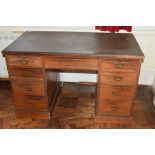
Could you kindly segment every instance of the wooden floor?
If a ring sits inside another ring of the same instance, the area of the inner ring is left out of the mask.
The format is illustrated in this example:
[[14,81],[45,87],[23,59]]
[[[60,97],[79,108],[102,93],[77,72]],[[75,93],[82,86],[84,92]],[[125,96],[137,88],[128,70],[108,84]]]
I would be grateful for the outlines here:
[[90,86],[73,83],[65,83],[61,92],[57,100],[56,106],[53,114],[53,118],[49,121],[45,121],[35,120],[24,118],[16,118],[14,111],[13,99],[12,98],[9,82],[5,81],[1,81],[0,84],[0,128],[23,128],[21,129],[28,128],[45,128],[68,129],[72,128],[73,129],[88,129],[92,128],[103,129],[119,129],[134,128],[138,129],[149,128],[155,128],[155,110],[153,106],[153,96],[149,87],[139,87],[136,98],[135,103],[133,115],[133,125],[111,124],[95,123],[93,118],[95,99],[94,101],[95,95],[95,86]]

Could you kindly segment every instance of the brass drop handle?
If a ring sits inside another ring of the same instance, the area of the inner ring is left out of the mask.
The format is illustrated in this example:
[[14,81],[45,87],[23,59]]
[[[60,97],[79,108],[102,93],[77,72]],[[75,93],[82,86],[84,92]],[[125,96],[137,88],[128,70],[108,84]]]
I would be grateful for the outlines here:
[[20,63],[23,65],[27,65],[28,64],[28,60],[23,59],[19,61],[21,62]]
[[112,95],[117,96],[118,96],[122,93],[119,91],[114,91],[113,90]]
[[114,80],[116,81],[120,81],[124,78],[121,76],[114,76]]
[[116,68],[123,68],[124,66],[124,64],[118,63],[120,64],[116,64]]
[[30,99],[29,100],[28,98],[27,103],[31,105],[33,104],[33,101]]
[[25,87],[25,90],[28,91],[32,91],[32,88],[30,87]]
[[119,107],[113,106],[111,106],[111,110],[114,111],[118,111],[119,109]]

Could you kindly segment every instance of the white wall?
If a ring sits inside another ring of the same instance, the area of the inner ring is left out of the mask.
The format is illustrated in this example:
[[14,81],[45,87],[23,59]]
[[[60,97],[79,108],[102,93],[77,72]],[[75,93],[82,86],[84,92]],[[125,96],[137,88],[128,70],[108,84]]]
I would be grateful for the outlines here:
[[153,79],[153,84],[152,85],[154,89],[155,92],[155,75]]
[[[153,86],[152,84],[154,92],[155,92],[155,74],[153,80]],[[155,107],[155,95],[154,98],[153,103]]]
[[[142,66],[139,83],[142,84],[146,84],[150,85],[153,83],[153,79],[155,74],[155,26],[144,26],[140,27],[133,27],[133,32],[143,51],[145,55],[145,59],[143,64]],[[43,31],[76,31],[91,32],[95,31],[96,32],[100,32],[94,30],[94,26],[84,26],[86,27],[80,26],[82,27],[76,26],[72,27],[72,26],[55,26],[51,27],[0,27],[0,51],[4,48],[18,36],[24,31],[42,30]],[[62,76],[63,80],[66,81],[76,82],[81,81],[88,81],[95,82],[96,80],[96,75],[90,74],[73,74],[63,73]],[[6,67],[5,66],[4,60],[1,55],[0,58],[0,76],[6,77],[7,75]],[[155,85],[155,79],[154,81],[154,87]],[[4,38],[8,38],[9,39],[4,39]],[[124,32],[126,31],[122,31],[120,32]],[[11,36],[15,36],[11,38]]]
[[144,61],[142,65],[140,79],[140,83],[145,84],[151,85],[153,83],[153,79],[155,74],[155,31],[149,32],[144,32],[146,31],[139,33],[135,33],[135,36],[141,48],[144,53],[145,57]]
[[[19,33],[14,33],[8,32],[10,33],[6,32],[8,33],[4,32],[0,32],[0,50],[1,51],[5,48],[11,43],[19,36],[21,35],[21,33],[17,34]],[[5,60],[2,56],[2,54],[0,51],[0,73],[0,77],[8,77],[7,66],[6,68]]]

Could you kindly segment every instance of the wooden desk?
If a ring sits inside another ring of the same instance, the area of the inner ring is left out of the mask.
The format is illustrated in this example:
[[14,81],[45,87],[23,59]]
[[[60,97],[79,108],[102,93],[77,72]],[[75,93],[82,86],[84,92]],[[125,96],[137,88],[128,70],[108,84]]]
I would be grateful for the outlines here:
[[121,122],[127,123],[130,119],[132,115],[133,103],[137,88],[140,69],[144,56],[137,42],[132,34],[95,33],[69,32],[25,32],[25,33],[4,50],[2,52],[6,60],[7,65],[15,102],[17,116],[23,117],[28,117],[40,119],[50,119],[53,110],[56,97],[59,91],[60,85],[59,72],[63,70],[72,71],[85,71],[89,72],[94,71],[98,74],[96,94],[96,107],[94,117],[95,115],[96,120],[106,122]]

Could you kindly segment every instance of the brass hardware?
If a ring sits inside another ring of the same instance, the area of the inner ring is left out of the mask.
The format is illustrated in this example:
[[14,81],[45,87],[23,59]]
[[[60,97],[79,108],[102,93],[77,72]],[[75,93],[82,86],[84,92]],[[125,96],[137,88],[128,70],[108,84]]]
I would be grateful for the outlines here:
[[111,110],[114,111],[120,110],[119,109],[119,107],[117,107],[111,106]]
[[32,91],[32,88],[30,87],[25,87],[25,90],[28,91]]
[[123,68],[124,66],[124,64],[119,64],[121,63],[117,64],[116,63],[116,68]]
[[20,63],[23,65],[27,65],[28,64],[28,60],[23,60],[25,59],[21,60],[20,59]]
[[27,102],[30,106],[31,105],[33,104],[33,100],[29,99],[28,98]]
[[122,93],[119,91],[114,91],[113,90],[112,95],[118,96]]
[[114,80],[116,81],[120,81],[124,78],[121,76],[114,76]]

